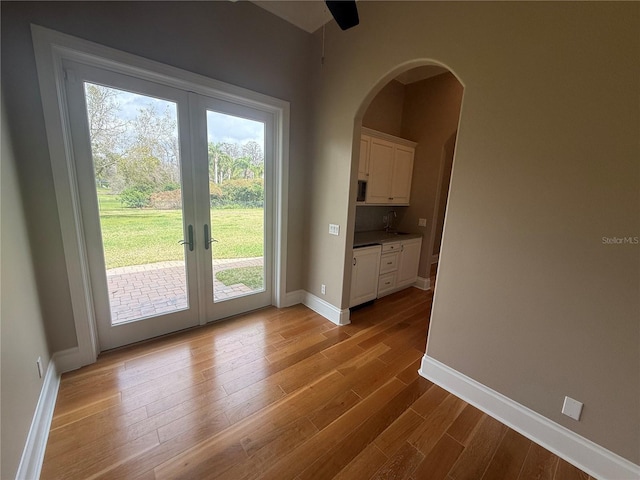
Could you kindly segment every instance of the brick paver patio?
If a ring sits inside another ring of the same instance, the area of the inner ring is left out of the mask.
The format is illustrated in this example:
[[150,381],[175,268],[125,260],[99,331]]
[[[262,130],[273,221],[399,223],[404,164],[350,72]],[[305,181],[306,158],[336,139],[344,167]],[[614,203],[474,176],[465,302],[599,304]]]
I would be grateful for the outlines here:
[[[159,314],[173,312],[187,307],[186,276],[184,262],[175,261],[115,268],[107,271],[107,279],[112,318],[114,324]],[[214,301],[222,301],[252,292],[252,289],[243,284],[238,284],[226,286],[215,278],[215,273],[226,269],[259,266],[263,266],[263,257],[253,258],[214,260]]]

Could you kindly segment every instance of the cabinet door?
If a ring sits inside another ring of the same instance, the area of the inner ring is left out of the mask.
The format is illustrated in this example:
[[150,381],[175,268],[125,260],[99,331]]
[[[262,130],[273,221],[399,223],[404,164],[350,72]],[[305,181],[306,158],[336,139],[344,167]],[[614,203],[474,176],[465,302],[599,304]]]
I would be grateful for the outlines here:
[[417,280],[421,249],[422,239],[413,239],[402,243],[397,276],[397,287],[404,286],[413,284]]
[[355,249],[353,253],[350,301],[349,306],[353,307],[374,299],[377,297],[377,293],[380,258],[380,245],[374,247],[370,247]]
[[408,204],[410,200],[411,185],[414,157],[414,150],[413,148],[396,145],[395,150],[390,195],[391,199],[391,203],[398,204]]
[[366,203],[389,203],[391,200],[391,181],[393,173],[394,153],[394,144],[381,139],[371,138],[369,158],[369,182],[368,180]]
[[369,157],[371,137],[362,134],[360,144],[360,151],[358,173],[358,180],[366,180],[369,176]]

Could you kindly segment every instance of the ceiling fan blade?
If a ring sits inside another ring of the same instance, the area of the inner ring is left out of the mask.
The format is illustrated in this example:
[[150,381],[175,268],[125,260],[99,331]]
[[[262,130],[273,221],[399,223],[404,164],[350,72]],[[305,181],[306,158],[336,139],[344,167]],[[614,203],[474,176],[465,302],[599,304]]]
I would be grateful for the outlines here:
[[326,4],[337,23],[342,30],[346,30],[359,24],[359,17],[355,0],[325,0]]

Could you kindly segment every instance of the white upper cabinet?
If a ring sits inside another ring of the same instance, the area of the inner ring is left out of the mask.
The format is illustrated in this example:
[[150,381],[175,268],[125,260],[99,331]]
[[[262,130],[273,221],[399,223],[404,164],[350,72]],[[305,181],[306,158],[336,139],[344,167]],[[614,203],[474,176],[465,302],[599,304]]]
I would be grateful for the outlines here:
[[368,135],[361,135],[360,152],[358,172],[358,180],[367,180],[369,176],[369,155],[371,139]]
[[369,173],[367,190],[366,203],[391,203],[392,198],[391,195],[392,177],[394,168],[394,145],[389,142],[372,137],[370,145],[369,166]]
[[393,170],[391,184],[391,203],[409,204],[410,198],[411,187],[415,148],[399,145],[395,145],[394,155]]
[[367,180],[366,204],[394,205],[409,205],[415,148],[416,143],[369,129],[362,128],[364,133],[361,139],[358,180]]

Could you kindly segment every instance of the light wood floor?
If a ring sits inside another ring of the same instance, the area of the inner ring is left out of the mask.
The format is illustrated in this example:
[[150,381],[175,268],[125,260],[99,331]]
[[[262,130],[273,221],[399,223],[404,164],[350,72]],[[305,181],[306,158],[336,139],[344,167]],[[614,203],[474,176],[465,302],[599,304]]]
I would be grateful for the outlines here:
[[42,471],[42,479],[271,479],[278,480],[343,479],[486,480],[490,479],[589,480],[588,476],[552,454],[416,374],[424,351],[432,294],[412,288],[377,301],[375,305],[352,312],[352,325],[337,327],[301,305],[281,310],[270,308],[228,321],[105,354],[94,365],[63,375]]

